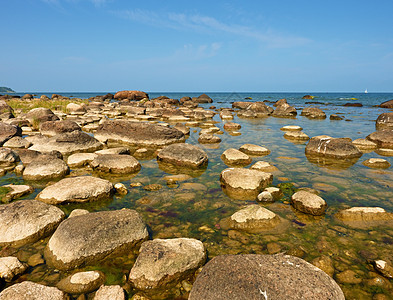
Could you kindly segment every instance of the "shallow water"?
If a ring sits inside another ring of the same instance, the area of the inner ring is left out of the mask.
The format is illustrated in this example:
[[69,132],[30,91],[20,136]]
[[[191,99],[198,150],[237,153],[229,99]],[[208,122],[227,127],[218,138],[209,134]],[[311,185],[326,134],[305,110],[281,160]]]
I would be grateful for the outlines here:
[[[232,136],[223,130],[224,121],[215,116],[216,126],[225,132],[219,137],[223,140],[217,148],[197,144],[199,128],[192,128],[187,143],[199,145],[209,155],[209,164],[205,170],[191,174],[193,178],[168,186],[164,177],[179,172],[158,165],[155,159],[140,160],[143,169],[137,174],[120,177],[103,177],[115,182],[123,182],[129,189],[127,196],[115,196],[112,201],[86,204],[73,204],[60,206],[68,215],[74,208],[84,208],[92,211],[131,208],[139,211],[150,228],[152,238],[193,237],[204,242],[209,258],[220,254],[255,253],[262,254],[286,252],[299,256],[310,262],[323,255],[332,258],[335,280],[341,271],[354,270],[360,283],[339,283],[348,299],[371,299],[374,294],[383,294],[393,299],[392,280],[372,281],[375,277],[383,277],[375,273],[368,259],[391,259],[393,251],[393,228],[354,229],[337,222],[333,216],[339,210],[354,206],[378,206],[393,213],[393,168],[382,170],[371,169],[361,165],[365,159],[382,157],[393,165],[393,157],[383,157],[374,152],[366,153],[354,164],[346,168],[320,165],[309,161],[304,153],[306,143],[297,144],[285,139],[280,128],[286,125],[300,125],[309,137],[324,134],[336,137],[364,138],[375,130],[375,120],[378,115],[389,110],[377,108],[372,106],[393,98],[393,94],[316,94],[315,100],[301,100],[302,94],[261,94],[245,93],[239,94],[207,93],[214,99],[214,103],[202,106],[230,107],[230,101],[240,101],[245,97],[252,97],[253,101],[287,99],[289,104],[301,109],[306,101],[317,101],[329,104],[316,105],[325,111],[327,115],[341,113],[347,121],[312,120],[299,116],[295,119],[266,118],[262,119],[241,119],[235,116],[234,122],[241,124],[241,136]],[[279,201],[265,206],[287,221],[288,226],[281,231],[251,234],[232,230],[228,231],[220,228],[219,222],[252,201],[233,200],[222,191],[219,180],[220,172],[227,167],[220,158],[223,151],[229,148],[237,148],[246,143],[261,145],[271,150],[271,154],[261,157],[253,157],[252,164],[259,160],[267,161],[279,169],[274,174],[273,186],[284,185],[295,188],[305,187],[317,189],[328,204],[326,215],[319,217],[309,216],[295,211],[289,204],[288,195]],[[135,293],[125,282],[135,258],[134,254],[130,255],[88,267],[82,270],[101,269],[107,275],[107,284],[122,284],[131,294]],[[30,269],[30,273],[22,276],[19,281],[26,279],[53,285],[61,278],[67,275],[43,264]],[[17,249],[3,249],[2,254],[15,254],[24,261],[34,253],[42,253],[48,239]],[[144,186],[151,184],[162,184],[160,191],[147,191],[140,187],[129,188],[130,183],[140,182]],[[0,179],[1,185],[11,183],[23,183],[22,179],[11,172]],[[188,296],[180,285],[170,297]],[[362,102],[365,107],[341,107],[345,102]],[[191,93],[161,93],[170,97],[195,96]],[[32,199],[44,186],[36,184],[35,193],[24,198]],[[91,173],[88,169],[73,169],[72,174]],[[149,94],[154,98],[162,94]],[[342,99],[355,97],[359,100]]]

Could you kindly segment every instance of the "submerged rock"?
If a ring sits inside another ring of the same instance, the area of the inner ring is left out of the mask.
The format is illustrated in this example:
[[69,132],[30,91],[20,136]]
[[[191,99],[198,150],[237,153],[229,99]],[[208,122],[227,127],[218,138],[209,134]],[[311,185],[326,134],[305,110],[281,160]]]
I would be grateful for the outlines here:
[[29,281],[25,281],[20,283],[15,284],[3,290],[0,294],[0,299],[3,300],[31,299],[50,300],[64,300],[69,299],[67,295],[56,287],[50,287],[39,284]]
[[390,263],[386,261],[382,260],[377,260],[373,262],[373,264],[375,269],[384,276],[388,278],[393,278],[393,265]]
[[110,198],[114,192],[113,184],[107,180],[90,176],[81,176],[77,177],[65,178],[56,183],[45,188],[37,195],[36,199],[49,204],[60,204],[76,202],[78,203],[83,202],[88,202],[97,201]]
[[54,231],[55,229],[65,217],[64,212],[57,207],[34,200],[22,200],[0,206],[0,246],[10,245],[15,246],[19,246],[39,240],[41,238],[46,236]]
[[186,278],[194,272],[205,262],[206,256],[203,243],[196,239],[182,238],[177,238],[173,239],[156,239],[144,242],[141,246],[138,257],[130,272],[129,279],[136,288],[144,290],[155,289],[172,285]]
[[353,141],[352,140],[352,145],[353,144],[360,150],[373,150],[377,148],[377,144],[373,142],[366,139],[357,139]]
[[123,174],[134,173],[138,172],[141,168],[140,162],[133,157],[134,156],[127,155],[107,154],[99,155],[93,160],[88,164],[95,170],[101,172],[117,174]]
[[364,165],[371,168],[378,168],[385,169],[390,167],[391,166],[389,162],[387,160],[379,158],[371,158],[363,162],[363,166]]
[[384,225],[392,226],[393,224],[392,219],[393,221],[393,213],[386,212],[383,208],[377,207],[353,207],[348,209],[343,210],[335,214],[335,217],[340,220],[347,225],[357,228],[367,228]]
[[45,249],[45,258],[49,264],[61,270],[73,269],[79,266],[90,264],[102,259],[118,254],[127,252],[133,250],[136,245],[148,238],[148,232],[146,226],[141,217],[135,210],[125,209],[113,211],[102,211],[73,217],[62,222],[50,239]]
[[266,187],[273,182],[273,174],[267,173],[260,171],[241,168],[229,168],[222,171],[220,177],[221,186],[226,193],[232,198],[242,200],[255,200],[262,189]]
[[288,255],[267,255],[248,254],[244,255],[221,255],[214,258],[205,265],[202,269],[193,285],[189,298],[191,300],[243,299],[305,299],[326,300],[330,299],[341,300],[345,299],[343,292],[334,280],[321,270],[299,258]]
[[181,143],[183,144],[174,144],[167,146],[160,151],[157,156],[157,161],[162,162],[169,163],[181,167],[200,168],[206,166],[208,162],[208,157],[205,151],[195,145],[187,144]]
[[301,190],[292,195],[291,199],[291,203],[294,208],[304,213],[318,216],[319,215],[323,215],[327,209],[327,205],[324,199],[312,193],[302,190]]
[[176,129],[155,124],[115,120],[113,121],[107,121],[100,125],[95,133],[95,137],[99,140],[104,142],[108,141],[112,141],[144,146],[162,146],[185,141],[185,137],[183,133]]

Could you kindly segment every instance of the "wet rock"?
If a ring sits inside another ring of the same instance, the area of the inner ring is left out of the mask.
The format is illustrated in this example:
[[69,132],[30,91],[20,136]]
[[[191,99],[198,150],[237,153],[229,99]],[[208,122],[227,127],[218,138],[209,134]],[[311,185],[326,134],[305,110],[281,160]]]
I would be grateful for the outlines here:
[[54,231],[55,229],[65,217],[64,212],[57,207],[34,200],[22,200],[0,206],[0,246],[10,245],[15,246],[20,246],[28,243],[37,241],[41,238],[46,236]]
[[327,205],[325,201],[320,197],[312,193],[305,191],[301,190],[303,191],[299,191],[292,195],[291,200],[291,205],[296,209],[304,213],[318,216],[319,215],[323,215],[327,209]]
[[49,287],[29,281],[25,281],[20,283],[15,284],[7,288],[0,293],[0,299],[3,300],[29,299],[52,300],[65,300],[69,298],[65,293],[58,289],[54,287]]
[[363,104],[361,103],[354,103],[348,102],[350,103],[346,103],[342,106],[347,107],[363,107]]
[[267,250],[269,254],[274,254],[278,253],[282,251],[282,247],[277,243],[271,242],[267,244]]
[[280,129],[280,130],[285,131],[302,131],[303,129],[302,127],[295,125],[287,125],[289,126],[285,126],[281,128]]
[[95,134],[96,138],[101,141],[112,141],[144,146],[162,146],[185,141],[185,137],[183,133],[176,129],[162,126],[155,124],[132,122],[115,120],[117,121],[107,121],[100,125]]
[[276,214],[269,210],[261,206],[257,205],[250,205],[238,211],[228,218],[220,222],[221,227],[225,229],[228,228],[253,232],[266,231],[271,230],[278,226],[281,222],[280,218]]
[[27,140],[19,136],[15,136],[13,137],[4,143],[3,147],[16,148],[27,148],[31,146],[33,144]]
[[40,253],[35,253],[37,254],[34,254],[28,258],[28,262],[27,262],[29,266],[34,267],[41,264],[44,264],[45,262],[43,258]]
[[310,156],[314,155],[337,159],[345,159],[358,158],[362,156],[362,153],[352,144],[350,139],[342,138],[333,138],[326,135],[322,135],[311,138],[305,149],[305,154]]
[[66,176],[70,171],[68,166],[62,159],[56,158],[51,155],[41,155],[33,160],[26,166],[23,172],[23,178],[26,180],[41,180],[58,179]]
[[0,165],[5,166],[9,166],[18,162],[20,159],[19,155],[14,151],[8,148],[0,148]]
[[130,154],[130,152],[129,148],[125,147],[114,147],[116,148],[111,148],[95,151],[95,154],[101,154],[99,155],[106,154],[111,154],[126,155]]
[[389,162],[387,160],[379,158],[371,158],[363,162],[363,166],[364,165],[371,168],[378,168],[385,169],[390,167],[391,166]]
[[243,200],[244,199],[255,200],[259,193],[273,181],[273,175],[269,173],[241,168],[229,168],[222,171],[220,177],[220,182],[222,187],[227,194],[231,197],[235,199]]
[[68,219],[62,222],[50,239],[45,249],[45,258],[49,264],[61,270],[74,268],[92,263],[114,255],[131,251],[137,245],[144,240],[148,238],[148,232],[146,226],[141,217],[135,210],[125,209],[113,211],[102,211],[74,217]]
[[380,115],[378,117],[376,121],[376,128],[379,129],[389,128],[393,128],[393,112],[389,113],[383,113]]
[[335,114],[331,114],[330,116],[330,120],[343,120],[343,117],[340,116]]
[[75,131],[81,131],[80,127],[76,122],[68,120],[59,120],[57,121],[47,121],[40,124],[40,130],[41,134],[50,136],[54,136],[58,134]]
[[92,202],[110,198],[114,192],[113,184],[107,180],[90,176],[80,176],[76,177],[64,178],[56,183],[46,187],[37,195],[36,200],[38,200],[50,204],[60,204],[76,202],[78,203],[85,202]]
[[98,155],[94,153],[75,153],[71,155],[70,155],[67,160],[67,165],[68,163],[69,167],[82,167],[87,165],[97,157]]
[[98,289],[105,281],[105,275],[100,271],[88,271],[84,272],[79,272],[69,276],[65,278],[58,282],[57,287],[61,290],[67,293],[74,294],[78,294],[89,293],[93,291]]
[[34,192],[34,188],[28,185],[18,185],[10,184],[8,185],[4,185],[3,187],[12,189],[11,190],[11,191],[7,193],[6,198],[9,201],[16,199]]
[[323,255],[322,256],[315,258],[311,263],[323,271],[330,276],[333,277],[335,269],[334,268],[332,259],[330,257]]
[[117,193],[122,195],[126,195],[128,193],[128,189],[126,187],[123,183],[116,183],[114,186],[114,188],[116,192]]
[[352,270],[346,270],[342,272],[337,274],[336,277],[336,278],[339,283],[346,284],[358,284],[362,282],[362,279]]
[[393,265],[383,260],[377,260],[373,262],[374,268],[385,277],[388,278],[393,278]]
[[8,256],[10,257],[1,257],[0,260],[0,278],[1,278],[8,282],[11,282],[13,278],[24,273],[26,271],[27,267],[26,265],[21,263],[16,257]]
[[174,284],[186,278],[195,271],[205,262],[206,256],[203,243],[196,239],[182,238],[174,239],[158,239],[144,242],[141,246],[138,257],[130,272],[129,279],[136,288],[144,290],[159,288]]
[[308,135],[301,131],[288,131],[284,134],[284,138],[286,138],[290,140],[307,141],[310,139]]
[[284,104],[286,103],[283,104],[278,106],[277,107],[272,114],[272,116],[277,117],[289,118],[293,118],[296,117],[297,113],[296,109],[288,104]]
[[221,255],[214,258],[205,265],[197,277],[190,294],[189,300],[244,299],[317,299],[319,300],[326,299],[345,300],[344,295],[340,288],[334,280],[322,271],[314,266],[299,258],[287,255],[264,255],[249,254],[245,255]]
[[373,150],[377,148],[377,144],[373,142],[366,139],[357,139],[353,141],[352,140],[352,144],[356,146],[359,150]]
[[192,100],[197,103],[212,103],[213,101],[208,95],[204,94],[201,95],[197,97],[193,97]]
[[90,162],[89,161],[89,165],[95,170],[101,172],[117,174],[124,174],[140,172],[141,166],[139,162],[133,156],[127,155],[105,154],[104,155],[100,155]]
[[225,150],[221,156],[221,158],[224,162],[225,164],[230,165],[247,165],[251,163],[252,159],[246,154],[238,150],[233,148],[228,148],[230,149]]
[[201,134],[198,139],[198,142],[201,144],[216,144],[221,142],[221,138],[212,134],[210,134],[204,133],[206,134]]
[[112,285],[108,286],[102,285],[95,294],[93,300],[125,300],[125,295],[124,290],[121,286],[117,285]]
[[241,129],[241,125],[237,123],[232,122],[228,122],[224,124],[224,130],[231,131],[235,131]]
[[1,146],[7,141],[13,137],[16,136],[22,136],[22,131],[20,127],[12,125],[2,122],[0,122],[0,146]]
[[262,156],[270,154],[270,150],[264,147],[258,145],[248,144],[244,144],[238,149],[242,152],[248,155],[258,156]]
[[185,135],[189,135],[190,133],[190,128],[183,124],[179,123],[180,124],[177,124],[173,127],[176,129],[180,131]]
[[164,148],[158,153],[157,158],[157,162],[163,162],[172,164],[176,166],[183,167],[197,168],[201,168],[207,165],[208,161],[208,157],[205,151],[197,146],[189,144],[182,143],[180,144],[175,144],[169,145]]
[[39,124],[40,123],[48,121],[55,121],[60,119],[48,108],[38,107],[40,108],[35,108],[31,110],[25,115],[25,119],[27,119],[31,124],[35,125],[35,123]]
[[143,187],[145,189],[143,190],[152,191],[157,191],[161,189],[162,189],[162,185],[158,184],[150,184],[148,185],[147,185]]
[[383,108],[393,108],[393,100],[389,100],[387,101],[386,101],[380,104],[380,107]]
[[274,199],[272,194],[268,191],[264,191],[257,196],[257,201],[265,203],[268,202],[274,202]]
[[386,129],[378,131],[372,133],[365,138],[377,144],[378,148],[382,148],[393,149],[393,129]]
[[303,109],[301,113],[301,116],[304,116],[310,119],[326,119],[326,114],[321,109],[314,107],[307,107]]
[[276,107],[283,105],[287,105],[288,104],[286,99],[284,98],[282,99],[281,99],[275,102],[273,106]]
[[393,213],[386,212],[383,208],[377,207],[351,207],[353,208],[346,209],[336,213],[335,217],[343,222],[347,225],[357,228],[367,228],[376,226],[387,225],[392,225]]
[[137,91],[126,90],[122,91],[116,92],[113,98],[118,100],[122,100],[126,99],[131,100],[137,100],[148,99],[149,97],[147,93],[141,91]]
[[277,167],[276,167],[265,161],[258,161],[250,167],[250,169],[257,170],[270,173],[278,171]]

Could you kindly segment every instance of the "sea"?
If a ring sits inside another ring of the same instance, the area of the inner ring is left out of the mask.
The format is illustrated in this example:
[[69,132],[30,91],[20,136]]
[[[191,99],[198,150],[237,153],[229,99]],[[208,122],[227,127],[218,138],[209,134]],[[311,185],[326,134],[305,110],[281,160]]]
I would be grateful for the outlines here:
[[[140,212],[150,229],[152,238],[190,237],[203,241],[209,258],[223,254],[237,254],[254,253],[261,254],[290,253],[311,262],[325,259],[333,269],[334,279],[340,278],[340,273],[350,270],[355,272],[356,284],[344,280],[338,281],[347,299],[372,299],[373,295],[384,294],[390,299],[393,294],[392,283],[374,280],[379,276],[369,263],[370,259],[391,259],[393,251],[393,227],[356,228],[340,223],[334,215],[342,209],[358,206],[383,207],[386,211],[393,212],[393,167],[386,169],[372,169],[363,165],[363,161],[372,158],[383,158],[393,165],[393,157],[381,155],[373,151],[364,152],[362,158],[349,164],[338,166],[308,159],[305,155],[306,142],[295,142],[285,139],[280,128],[287,125],[299,125],[308,136],[327,135],[334,137],[363,138],[376,130],[375,122],[379,114],[392,111],[377,106],[383,102],[393,99],[393,93],[305,93],[205,92],[213,99],[213,103],[199,105],[203,107],[230,108],[234,101],[265,101],[268,106],[283,98],[298,110],[298,116],[293,119],[274,118],[248,119],[240,118],[235,115],[232,121],[242,125],[238,136],[228,134],[223,128],[225,122],[216,115],[213,120],[221,130],[221,143],[217,145],[203,145],[198,143],[200,127],[191,127],[190,135],[186,142],[200,146],[208,154],[209,162],[205,170],[191,174],[191,177],[174,185],[167,185],[166,177],[181,172],[175,169],[161,169],[154,157],[139,161],[143,168],[136,174],[125,176],[107,176],[100,174],[92,174],[115,182],[123,182],[130,191],[126,196],[116,195],[113,200],[96,203],[62,205],[62,209],[68,214],[75,208],[83,208],[92,211],[132,208]],[[254,144],[266,147],[272,152],[264,157],[252,157],[252,164],[258,161],[266,161],[277,167],[278,171],[274,172],[273,186],[279,186],[285,193],[281,200],[263,206],[279,215],[285,222],[285,228],[256,234],[221,229],[220,222],[245,206],[257,202],[231,199],[220,187],[220,173],[227,167],[221,159],[221,154],[228,148],[238,148],[244,144]],[[329,205],[325,215],[317,217],[303,214],[293,209],[290,204],[290,195],[299,188],[315,189]],[[134,257],[127,256],[83,268],[102,270],[107,276],[107,284],[125,284],[124,279],[134,262]],[[38,270],[33,269],[25,279],[54,285],[63,274],[43,263]],[[301,109],[310,106],[319,107],[329,116],[323,120],[310,120],[300,115]],[[178,99],[184,96],[197,97],[204,92],[150,92],[150,98],[161,96]],[[26,257],[38,253],[42,254],[46,240],[20,248],[18,252]],[[86,93],[42,92],[36,96],[58,94],[73,98],[87,98],[107,93]],[[9,172],[0,179],[1,185],[12,183],[25,183],[21,177]],[[187,293],[180,285],[167,293],[179,299],[187,299]],[[31,183],[36,191],[23,199],[33,199],[46,185],[39,183]],[[70,175],[91,174],[91,169],[72,169]],[[160,191],[152,191],[142,188],[151,184],[161,184]],[[331,114],[341,115],[344,120],[336,121],[328,119]],[[343,106],[348,103],[362,103],[361,107]],[[314,96],[312,100],[302,98],[307,94]],[[143,187],[135,187],[135,183],[140,183]]]

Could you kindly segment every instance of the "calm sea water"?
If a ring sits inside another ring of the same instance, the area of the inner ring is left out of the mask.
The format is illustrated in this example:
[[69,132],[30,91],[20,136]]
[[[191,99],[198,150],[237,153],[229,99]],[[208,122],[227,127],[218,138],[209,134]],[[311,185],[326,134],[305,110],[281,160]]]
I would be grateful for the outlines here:
[[[296,119],[265,118],[261,119],[242,119],[235,117],[234,122],[241,124],[241,136],[232,136],[225,132],[220,137],[223,141],[216,147],[198,144],[199,127],[192,128],[187,143],[200,145],[209,155],[209,165],[205,171],[193,175],[191,179],[173,186],[166,186],[165,176],[178,173],[177,170],[160,169],[155,158],[141,160],[142,170],[135,175],[122,177],[108,176],[110,181],[123,183],[127,186],[138,181],[144,185],[157,183],[162,185],[161,191],[147,191],[142,188],[132,188],[127,196],[116,196],[113,201],[93,204],[66,205],[61,207],[68,213],[75,208],[85,208],[91,211],[127,208],[138,209],[151,229],[152,238],[192,237],[202,240],[206,246],[210,257],[221,254],[236,253],[271,253],[272,247],[284,251],[304,252],[302,257],[309,262],[323,255],[331,259],[336,272],[334,276],[346,270],[353,270],[362,281],[358,285],[339,283],[348,299],[371,299],[372,295],[380,293],[391,296],[393,292],[391,285],[371,285],[368,280],[374,278],[364,253],[371,253],[379,258],[391,258],[393,251],[393,228],[354,229],[342,225],[334,219],[334,214],[342,209],[355,206],[379,206],[393,213],[393,167],[386,170],[374,170],[361,165],[364,160],[375,157],[385,158],[393,165],[393,157],[383,157],[374,152],[366,153],[353,165],[340,168],[316,164],[308,160],[304,153],[306,143],[294,143],[285,139],[280,128],[286,125],[300,125],[309,137],[325,134],[336,137],[364,138],[375,130],[375,121],[379,114],[390,111],[374,106],[393,98],[393,93],[313,93],[314,100],[303,100],[304,93],[207,93],[215,102],[201,106],[231,107],[231,102],[244,100],[248,96],[254,101],[275,101],[284,98],[299,111]],[[242,201],[230,199],[221,189],[219,181],[220,172],[227,167],[220,158],[222,152],[229,148],[237,148],[246,143],[262,145],[271,150],[271,154],[263,157],[253,157],[253,163],[259,160],[268,161],[280,170],[274,174],[273,185],[315,188],[328,203],[326,216],[312,217],[299,213],[291,208],[287,198],[265,206],[279,215],[289,223],[284,231],[261,234],[234,233],[219,229],[219,221],[254,201]],[[87,269],[102,269],[108,277],[107,283],[125,284],[122,277],[128,273],[133,263],[133,258],[122,257]],[[340,114],[346,119],[342,121],[320,120],[310,120],[299,115],[303,107],[311,105],[305,102],[313,102],[328,114]],[[65,274],[56,275],[56,271],[44,265],[28,275],[28,279],[53,284]],[[151,98],[162,95],[178,99],[184,96],[197,97],[202,93],[149,93]],[[45,241],[24,247],[20,251],[26,255],[41,252]],[[1,184],[12,182],[23,183],[22,178],[10,173],[1,179]],[[87,98],[106,93],[58,93],[65,96]],[[343,107],[344,103],[362,103],[364,107]],[[74,169],[72,174],[89,174],[89,170]],[[215,116],[216,126],[223,129],[224,122]],[[35,193],[25,198],[32,199],[43,187],[37,185]],[[49,96],[53,93],[42,93]]]

